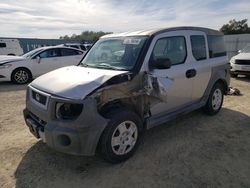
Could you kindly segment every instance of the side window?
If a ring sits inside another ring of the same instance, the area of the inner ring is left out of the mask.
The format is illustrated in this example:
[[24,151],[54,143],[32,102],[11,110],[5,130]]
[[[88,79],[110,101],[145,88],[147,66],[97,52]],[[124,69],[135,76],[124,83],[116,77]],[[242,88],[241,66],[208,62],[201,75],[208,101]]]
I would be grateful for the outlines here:
[[61,55],[64,56],[69,56],[80,55],[79,51],[80,52],[81,51],[71,49],[63,48],[61,50]]
[[159,39],[156,43],[151,56],[151,60],[164,59],[169,59],[173,65],[184,63],[187,55],[186,45],[185,38],[184,36],[178,36],[174,37],[170,37]]
[[205,37],[202,35],[194,35],[190,37],[191,41],[192,51],[192,53],[194,57],[197,61],[203,60],[207,58],[206,53],[206,48]]
[[41,53],[39,55],[40,58],[49,58],[56,57],[60,56],[59,49],[50,49],[45,51],[44,51]]
[[5,48],[6,47],[6,43],[0,43],[0,48]]
[[219,57],[223,56],[226,56],[226,52],[224,43],[224,39],[223,36],[209,35],[207,36],[208,40],[209,54],[210,59],[211,58]]

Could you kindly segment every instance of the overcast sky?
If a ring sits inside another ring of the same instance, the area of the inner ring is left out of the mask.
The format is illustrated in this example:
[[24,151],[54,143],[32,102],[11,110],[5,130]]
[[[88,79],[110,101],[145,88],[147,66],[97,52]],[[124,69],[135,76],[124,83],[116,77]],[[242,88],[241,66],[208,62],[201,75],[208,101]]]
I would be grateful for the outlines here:
[[218,29],[225,23],[234,18],[238,19],[250,18],[250,0],[160,0],[38,0],[17,0],[13,1],[5,0],[0,0],[0,37],[26,37],[49,38],[57,38],[64,35],[80,34],[83,30],[106,31],[116,32],[127,31],[142,29],[189,25],[194,26],[200,26]]

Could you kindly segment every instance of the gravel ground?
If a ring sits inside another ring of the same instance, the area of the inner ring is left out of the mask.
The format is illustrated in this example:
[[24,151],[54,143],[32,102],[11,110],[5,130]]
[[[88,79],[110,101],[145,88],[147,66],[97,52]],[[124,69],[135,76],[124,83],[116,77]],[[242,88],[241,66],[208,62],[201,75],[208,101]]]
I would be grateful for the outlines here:
[[219,114],[212,117],[204,115],[200,110],[196,111],[160,126],[154,128],[146,132],[139,148],[135,155],[126,162],[116,165],[112,165],[105,162],[100,157],[77,157],[55,152],[40,141],[34,138],[29,132],[24,122],[22,115],[22,111],[25,106],[25,90],[26,86],[17,86],[10,83],[0,83],[0,102],[1,106],[0,115],[0,187],[22,187],[26,188],[31,187],[102,187],[106,188],[113,187],[178,187],[182,188],[195,187],[223,187],[227,188],[250,187],[250,78],[243,78],[231,79],[231,85],[240,89],[243,94],[242,96],[226,96],[223,108]]

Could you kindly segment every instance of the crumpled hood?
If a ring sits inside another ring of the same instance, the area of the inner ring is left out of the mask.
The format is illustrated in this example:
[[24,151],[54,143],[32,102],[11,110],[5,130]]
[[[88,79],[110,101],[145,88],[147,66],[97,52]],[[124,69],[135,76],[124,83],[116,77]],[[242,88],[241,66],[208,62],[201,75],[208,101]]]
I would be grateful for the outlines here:
[[77,66],[67,66],[69,67],[64,67],[53,71],[39,77],[32,82],[30,85],[42,91],[62,97],[74,99],[81,99],[85,98],[88,94],[100,86],[108,80],[113,77],[127,72],[128,71],[122,71],[110,70],[90,68]]
[[0,55],[0,64],[6,63],[9,62],[13,62],[18,61],[26,59],[25,58],[21,56],[14,56]]
[[250,53],[241,53],[235,56],[234,55],[234,59],[243,60],[250,60]]

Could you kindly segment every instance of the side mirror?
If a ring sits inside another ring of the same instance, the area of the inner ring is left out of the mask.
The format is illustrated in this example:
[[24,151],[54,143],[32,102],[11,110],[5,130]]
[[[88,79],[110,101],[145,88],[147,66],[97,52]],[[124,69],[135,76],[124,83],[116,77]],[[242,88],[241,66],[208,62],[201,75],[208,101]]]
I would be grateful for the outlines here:
[[39,64],[41,60],[42,59],[38,56],[36,56],[36,62]]
[[169,69],[171,67],[171,63],[172,64],[170,59],[166,58],[158,58],[158,59],[151,61],[150,60],[150,64],[151,68],[156,69]]
[[242,53],[242,50],[238,50],[238,53]]

